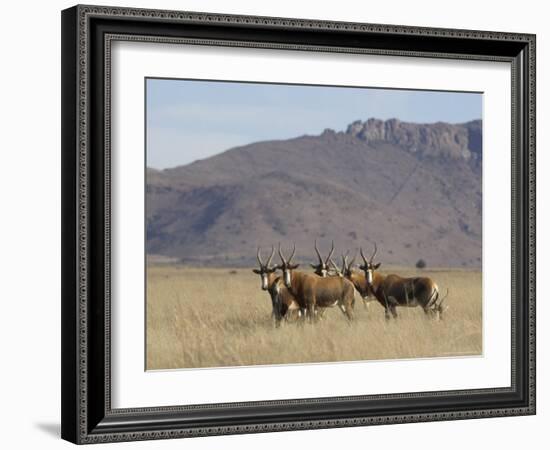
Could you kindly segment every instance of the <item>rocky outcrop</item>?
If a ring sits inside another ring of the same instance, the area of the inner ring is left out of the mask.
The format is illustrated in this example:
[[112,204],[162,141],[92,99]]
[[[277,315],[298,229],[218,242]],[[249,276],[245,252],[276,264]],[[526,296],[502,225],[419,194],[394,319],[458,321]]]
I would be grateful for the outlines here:
[[379,142],[385,142],[397,145],[422,158],[429,157],[434,158],[436,157],[467,161],[476,165],[481,161],[481,120],[469,122],[465,124],[452,124],[439,122],[432,124],[422,124],[403,122],[397,119],[383,120],[371,118],[364,122],[356,121],[348,126],[346,133],[370,144],[375,144]]

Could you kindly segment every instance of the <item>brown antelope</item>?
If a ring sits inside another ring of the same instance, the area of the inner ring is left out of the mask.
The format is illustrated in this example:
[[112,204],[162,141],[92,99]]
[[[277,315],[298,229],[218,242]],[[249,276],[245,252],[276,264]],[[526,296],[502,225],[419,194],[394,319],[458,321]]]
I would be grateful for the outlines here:
[[364,254],[362,248],[360,248],[360,253],[363,259],[364,264],[359,267],[364,272],[368,288],[381,305],[385,308],[385,315],[386,319],[390,319],[390,312],[393,317],[397,318],[396,306],[412,307],[421,306],[428,316],[442,318],[443,313],[446,308],[441,307],[446,296],[439,301],[439,291],[435,282],[431,279],[427,277],[418,277],[404,278],[394,274],[388,275],[383,275],[375,271],[380,267],[381,263],[372,263],[377,252],[377,248],[375,243],[374,252],[368,261]]
[[300,307],[295,297],[285,285],[281,277],[276,274],[276,267],[269,267],[274,254],[274,247],[265,265],[262,261],[259,247],[258,246],[257,257],[260,269],[253,269],[253,272],[261,276],[261,288],[268,291],[270,295],[272,303],[272,316],[275,321],[276,327],[280,326],[282,319],[286,318],[295,311],[300,316]]
[[368,309],[370,303],[377,300],[376,299],[368,287],[366,278],[364,273],[359,273],[354,270],[354,265],[357,255],[357,251],[350,262],[347,261],[349,251],[344,255],[342,255],[342,268],[338,269],[334,263],[332,263],[339,274],[352,282],[355,288],[362,298],[364,307]]
[[282,263],[277,267],[283,271],[283,278],[285,285],[297,299],[300,306],[305,307],[308,319],[311,323],[316,319],[315,315],[316,308],[324,308],[338,306],[350,323],[353,319],[354,288],[352,283],[344,278],[336,276],[322,278],[316,275],[302,272],[295,270],[300,264],[292,264],[292,259],[295,253],[296,247],[294,246],[293,250],[288,260],[283,256],[280,245],[278,251]]
[[[331,249],[326,259],[323,259],[317,246],[316,239],[314,242],[314,247],[317,254],[319,260],[318,264],[309,264],[314,270],[315,274],[323,278],[329,276],[339,275],[339,272],[331,258],[334,251],[334,241],[332,241]],[[323,319],[325,314],[326,308],[317,308],[316,311],[318,315],[318,319]],[[331,264],[333,267],[331,270]]]
[[314,247],[317,254],[319,260],[318,264],[309,264],[314,269],[314,273],[319,276],[324,278],[324,277],[328,276],[331,271],[329,262],[330,263],[334,264],[331,258],[334,251],[334,240],[332,243],[331,249],[326,259],[323,259],[317,246],[316,239],[314,242]]

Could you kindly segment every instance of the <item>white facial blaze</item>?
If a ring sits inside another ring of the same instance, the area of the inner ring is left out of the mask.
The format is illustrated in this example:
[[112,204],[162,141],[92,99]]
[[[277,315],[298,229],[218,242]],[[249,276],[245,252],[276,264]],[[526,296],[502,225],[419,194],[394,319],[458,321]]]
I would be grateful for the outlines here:
[[262,274],[262,288],[263,290],[267,290],[268,288],[268,278],[266,273]]
[[284,273],[284,281],[287,288],[290,288],[291,286],[291,279],[290,272],[289,270],[285,270]]
[[373,273],[372,269],[368,269],[367,272],[367,280],[369,284],[372,284],[373,278]]

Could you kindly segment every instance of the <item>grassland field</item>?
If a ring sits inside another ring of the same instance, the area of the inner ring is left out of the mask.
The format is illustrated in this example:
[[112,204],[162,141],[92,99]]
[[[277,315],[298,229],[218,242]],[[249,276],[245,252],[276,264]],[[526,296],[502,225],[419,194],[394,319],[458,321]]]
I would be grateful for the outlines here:
[[482,353],[482,287],[480,271],[456,269],[415,270],[392,267],[381,273],[398,273],[403,276],[427,275],[436,281],[442,294],[450,290],[446,303],[449,307],[442,321],[428,319],[420,308],[398,308],[398,320],[385,321],[383,308],[374,301],[366,309],[356,293],[355,322],[350,326],[338,307],[329,309],[321,322],[314,324],[285,323],[277,329],[271,317],[271,300],[268,293],[260,289],[260,277],[248,269],[231,269],[197,268],[174,265],[149,265],[147,272],[146,321],[146,365],[148,370],[161,369],[217,367],[278,364],[478,355]]

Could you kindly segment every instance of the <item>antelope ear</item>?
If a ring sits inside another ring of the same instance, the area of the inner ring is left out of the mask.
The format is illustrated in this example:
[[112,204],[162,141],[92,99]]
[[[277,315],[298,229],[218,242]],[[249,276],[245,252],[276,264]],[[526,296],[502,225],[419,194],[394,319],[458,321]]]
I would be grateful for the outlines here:
[[374,265],[374,269],[378,269],[381,265],[381,263],[376,264]]
[[310,263],[311,268],[316,269],[317,267],[318,266]]
[[275,267],[269,268],[268,269],[268,273],[272,273],[276,271],[277,269],[276,265]]
[[260,274],[262,273],[261,270],[257,269],[253,269],[252,271],[256,274]]
[[293,265],[289,265],[289,267],[292,271],[293,270],[299,267],[300,264],[291,264]]

